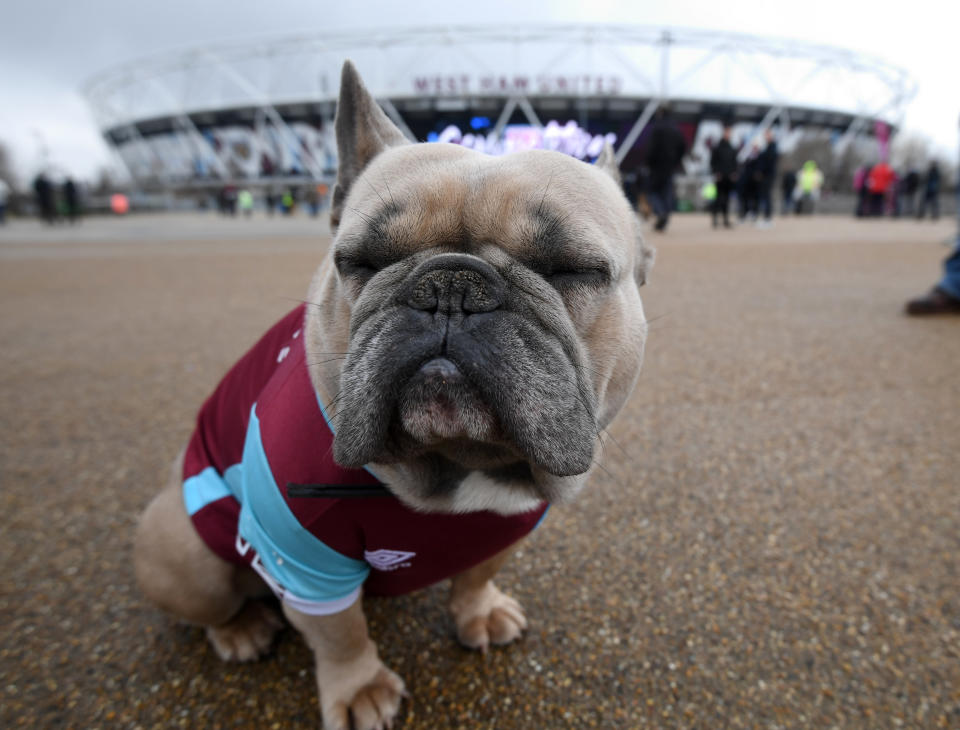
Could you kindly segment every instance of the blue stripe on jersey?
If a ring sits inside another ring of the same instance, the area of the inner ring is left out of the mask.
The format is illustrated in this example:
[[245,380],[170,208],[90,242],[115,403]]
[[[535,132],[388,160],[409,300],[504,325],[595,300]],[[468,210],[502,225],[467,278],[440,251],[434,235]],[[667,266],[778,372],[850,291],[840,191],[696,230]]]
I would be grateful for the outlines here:
[[547,507],[534,526],[531,531],[535,530],[539,527],[546,517],[550,509],[550,505],[548,503]]
[[182,487],[184,501],[188,514],[192,516],[202,508],[222,498],[239,494],[241,479],[241,464],[235,464],[228,468],[222,477],[213,466],[208,466],[199,473],[185,480]]
[[[347,557],[326,545],[302,526],[288,506],[276,484],[263,447],[255,404],[252,408],[243,453],[241,508],[238,533],[257,551],[264,568],[275,580],[296,597],[312,601],[330,601],[345,597],[362,585],[371,570],[366,562]],[[323,566],[321,571],[313,566]]]

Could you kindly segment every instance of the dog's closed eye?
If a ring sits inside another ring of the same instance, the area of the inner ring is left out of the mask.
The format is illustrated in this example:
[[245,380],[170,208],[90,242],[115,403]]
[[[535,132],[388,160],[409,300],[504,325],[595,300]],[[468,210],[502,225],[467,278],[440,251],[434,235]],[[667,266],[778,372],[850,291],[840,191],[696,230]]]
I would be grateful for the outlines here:
[[610,282],[610,271],[605,267],[589,268],[555,269],[543,274],[547,281],[561,292],[574,287],[586,287],[601,288],[607,286]]
[[368,257],[358,254],[347,254],[339,252],[334,255],[335,265],[341,277],[348,278],[365,282],[371,278],[383,268],[379,264]]

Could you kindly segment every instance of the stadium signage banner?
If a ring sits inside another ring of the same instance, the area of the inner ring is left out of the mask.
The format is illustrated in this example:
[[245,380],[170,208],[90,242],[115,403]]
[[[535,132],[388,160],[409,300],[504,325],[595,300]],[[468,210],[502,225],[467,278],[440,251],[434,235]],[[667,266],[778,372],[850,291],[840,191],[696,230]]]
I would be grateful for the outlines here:
[[491,133],[487,135],[470,133],[464,134],[459,127],[452,125],[445,128],[437,137],[436,142],[459,144],[487,154],[498,155],[532,149],[545,149],[557,151],[582,159],[595,158],[602,150],[604,143],[615,144],[618,135],[611,133],[600,135],[593,135],[572,120],[563,125],[552,119],[542,129],[528,125],[510,125],[505,128],[502,139]]
[[558,75],[542,74],[534,76],[526,75],[489,75],[473,76],[469,74],[445,74],[417,76],[411,80],[415,94],[433,96],[490,95],[563,95],[618,96],[623,88],[623,79],[617,75],[571,74]]

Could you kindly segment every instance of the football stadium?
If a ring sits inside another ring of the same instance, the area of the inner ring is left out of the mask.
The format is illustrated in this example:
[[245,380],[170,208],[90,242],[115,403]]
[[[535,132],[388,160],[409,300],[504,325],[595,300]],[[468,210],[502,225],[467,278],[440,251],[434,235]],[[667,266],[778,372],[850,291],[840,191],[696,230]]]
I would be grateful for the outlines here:
[[146,59],[105,71],[87,83],[85,93],[105,138],[139,188],[171,191],[239,184],[254,188],[306,179],[331,182],[337,165],[333,124],[341,63],[352,58],[381,106],[411,140],[457,143],[495,154],[530,148],[555,149],[586,160],[596,156],[605,142],[612,143],[622,170],[629,171],[641,164],[653,114],[667,103],[692,152],[684,162],[688,176],[706,170],[709,143],[719,138],[723,123],[733,124],[735,138],[745,149],[770,126],[778,128],[781,150],[788,153],[808,134],[826,137],[836,152],[852,144],[885,144],[917,89],[909,73],[880,59],[840,48],[729,33],[640,27],[547,25],[540,27],[447,27],[308,35],[209,47]]

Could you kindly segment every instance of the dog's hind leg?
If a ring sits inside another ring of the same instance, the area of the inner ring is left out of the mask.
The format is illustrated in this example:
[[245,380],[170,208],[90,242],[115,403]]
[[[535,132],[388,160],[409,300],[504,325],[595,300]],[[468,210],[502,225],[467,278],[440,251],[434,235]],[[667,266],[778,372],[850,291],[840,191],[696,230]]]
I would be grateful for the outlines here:
[[153,499],[139,521],[134,542],[134,566],[137,580],[144,594],[158,606],[181,620],[206,627],[208,637],[220,657],[225,660],[247,661],[258,658],[268,650],[277,631],[283,624],[277,613],[255,598],[269,594],[269,590],[252,569],[226,562],[212,552],[198,535],[188,515],[182,498],[180,476],[181,456],[174,465],[169,484]]
[[485,652],[490,644],[507,644],[519,638],[528,625],[522,606],[514,599],[501,591],[493,584],[492,579],[515,549],[514,545],[483,562],[459,574],[452,579],[449,607],[455,622],[459,641],[465,646]]

